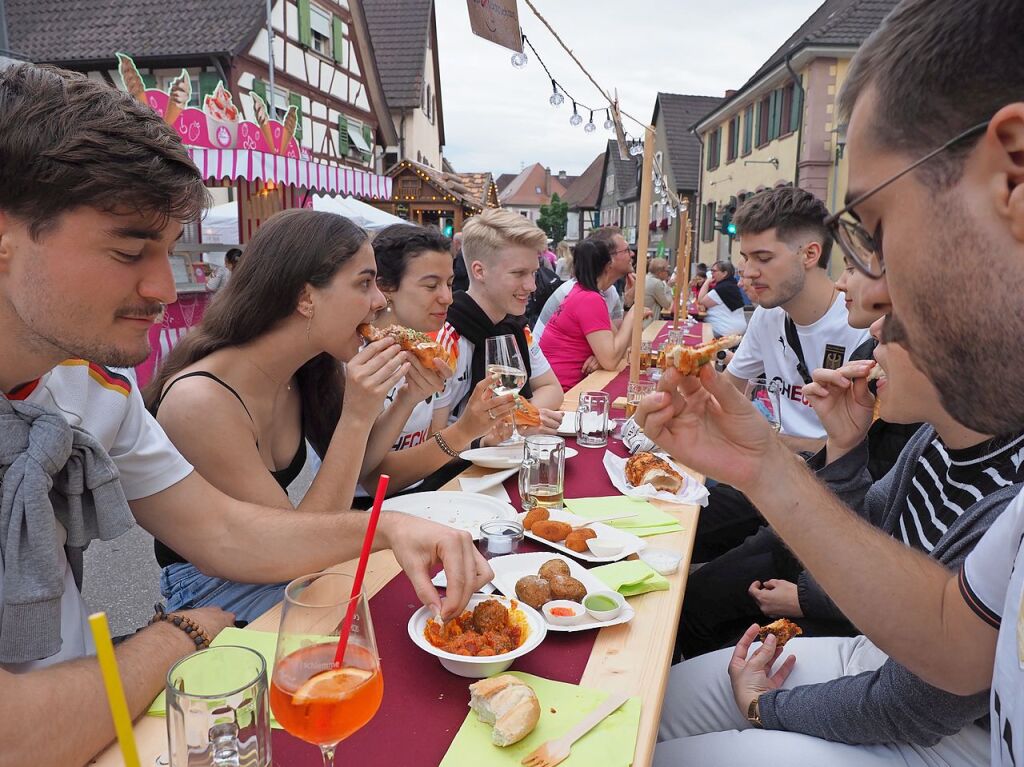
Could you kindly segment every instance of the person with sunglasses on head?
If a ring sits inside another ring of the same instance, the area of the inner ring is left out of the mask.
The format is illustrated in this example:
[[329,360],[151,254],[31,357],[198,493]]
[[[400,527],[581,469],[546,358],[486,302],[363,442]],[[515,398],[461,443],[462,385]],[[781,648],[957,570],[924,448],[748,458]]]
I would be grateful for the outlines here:
[[[840,94],[839,119],[848,123],[849,188],[846,208],[826,219],[845,255],[872,280],[863,300],[886,309],[900,322],[910,356],[939,392],[943,406],[958,423],[982,433],[1008,434],[1024,427],[1024,390],[1015,383],[1024,364],[1024,311],[1024,58],[1020,54],[1024,17],[1016,0],[903,0],[854,56]],[[688,465],[724,479],[743,489],[837,606],[883,652],[929,684],[957,695],[972,695],[990,688],[990,764],[1001,767],[1019,764],[1024,750],[1024,501],[1019,494],[979,540],[958,571],[952,571],[866,524],[819,484],[729,383],[705,366],[697,378],[666,374],[660,391],[641,402],[637,418],[650,438]],[[739,711],[754,727],[770,725],[759,714],[761,696],[784,685],[792,663],[776,668],[777,644],[771,635],[751,654],[747,645],[734,654],[729,671]],[[859,389],[848,378],[828,394],[844,407]],[[982,270],[999,272],[1001,280],[981,283],[973,277]]]
[[[830,232],[821,223],[828,212],[823,203],[809,192],[795,187],[782,187],[761,192],[744,201],[735,216],[745,275],[759,303],[723,376],[742,393],[749,380],[762,377],[779,389],[782,441],[794,451],[816,452],[824,442],[825,430],[802,394],[803,387],[811,382],[811,371],[818,367],[837,369],[850,360],[870,356],[870,338],[866,328],[850,327],[846,306],[827,271],[833,240]],[[694,562],[706,562],[733,549],[765,523],[744,494],[730,484],[713,485],[706,510],[700,515],[693,553]]]

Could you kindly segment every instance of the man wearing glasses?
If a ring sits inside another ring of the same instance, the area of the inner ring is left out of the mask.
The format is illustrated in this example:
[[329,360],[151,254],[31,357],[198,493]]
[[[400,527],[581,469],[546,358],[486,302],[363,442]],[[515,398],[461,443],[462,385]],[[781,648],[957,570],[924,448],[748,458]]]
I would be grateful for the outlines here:
[[[912,358],[938,388],[946,410],[968,428],[1003,435],[1024,427],[1024,390],[1018,382],[1024,360],[1024,58],[1020,51],[1024,22],[1018,0],[904,0],[856,54],[846,78],[840,105],[841,118],[848,118],[849,205],[827,220],[847,258],[875,279],[863,299],[897,318]],[[1024,764],[1024,498],[1017,497],[954,573],[869,527],[824,490],[729,383],[706,366],[698,378],[667,374],[660,392],[642,402],[637,416],[649,436],[684,462],[741,488],[854,624],[892,658],[934,686],[961,696],[991,689],[991,764]],[[732,686],[750,728],[779,729],[779,723],[761,718],[759,698],[780,693],[793,662],[781,664],[773,636],[750,655],[738,651],[729,665]],[[980,285],[970,278],[982,268],[1004,275],[999,283]],[[800,658],[799,638],[782,653]],[[852,386],[834,390],[837,398],[849,396]]]

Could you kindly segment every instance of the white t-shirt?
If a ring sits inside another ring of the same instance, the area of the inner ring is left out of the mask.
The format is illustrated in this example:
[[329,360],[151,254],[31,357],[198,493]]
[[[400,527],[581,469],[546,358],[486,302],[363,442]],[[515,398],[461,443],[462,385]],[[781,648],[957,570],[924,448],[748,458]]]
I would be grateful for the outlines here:
[[[435,404],[435,409],[448,408],[450,413],[449,423],[454,422],[460,414],[465,401],[471,392],[472,360],[475,345],[467,339],[460,336],[450,324],[446,323],[437,336],[437,341],[443,348],[448,349],[454,346],[457,350],[458,357],[454,374],[449,378],[444,390],[439,396]],[[551,370],[551,366],[542,352],[536,336],[527,328],[525,331],[529,349],[531,373],[531,383],[538,377]]]
[[[10,399],[19,399],[62,414],[67,422],[88,432],[104,447],[119,470],[122,487],[129,501],[144,498],[162,491],[180,481],[192,472],[193,468],[180,454],[145,408],[139,391],[129,378],[98,365],[80,360],[68,360],[33,382],[10,394]],[[56,553],[56,566],[63,570],[64,590],[61,600],[61,650],[51,657],[27,663],[3,665],[8,672],[23,672],[95,653],[87,621],[87,609],[76,585],[62,546]],[[3,610],[3,564],[0,560],[0,616]]]
[[[781,430],[784,434],[806,438],[823,438],[827,435],[816,415],[801,393],[805,382],[797,371],[798,357],[790,347],[785,332],[786,312],[780,307],[768,309],[758,307],[751,318],[741,343],[727,369],[732,375],[747,380],[763,376],[781,386]],[[868,330],[850,327],[845,303],[839,295],[824,316],[811,325],[796,327],[808,372],[821,367],[836,369],[848,360],[852,352],[869,338]]]
[[[418,401],[390,450],[397,451],[414,447],[430,438],[433,413],[436,408],[440,394],[435,394],[428,400]],[[384,402],[382,413],[391,407],[400,388],[405,382],[404,377],[388,394]],[[365,497],[370,495],[362,485],[358,485],[356,491],[357,496]],[[410,489],[422,483],[422,479],[405,488]]]
[[991,764],[1006,767],[1024,764],[1024,492],[1005,509],[965,559],[960,576],[961,593],[971,608],[980,618],[999,631],[998,635],[990,701]]
[[716,303],[707,310],[707,319],[711,324],[714,335],[719,336],[744,333],[747,327],[745,315],[742,305],[734,310],[729,310],[725,305],[716,290],[712,289],[705,296]]
[[[570,279],[561,285],[553,292],[544,305],[532,331],[534,339],[539,342],[543,334],[546,325],[569,294],[576,283],[576,279]],[[608,307],[610,317],[613,321],[620,320],[624,317],[624,306],[622,298],[619,294],[614,285],[602,292]]]

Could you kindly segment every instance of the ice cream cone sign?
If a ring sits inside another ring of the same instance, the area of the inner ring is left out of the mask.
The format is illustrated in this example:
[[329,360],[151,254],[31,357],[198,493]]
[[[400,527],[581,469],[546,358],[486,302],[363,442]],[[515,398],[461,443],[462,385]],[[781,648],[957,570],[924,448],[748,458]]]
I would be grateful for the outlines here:
[[128,55],[118,52],[117,51],[116,56],[118,60],[118,69],[124,87],[127,92],[141,103],[149,105],[146,96],[146,90],[144,82],[134,62]]
[[291,105],[288,109],[283,122],[283,133],[280,145],[279,153],[283,154],[287,154],[289,146],[291,142],[297,125],[298,111],[296,105]]
[[273,130],[266,105],[262,98],[256,93],[251,93],[253,108],[253,113],[257,124],[268,146],[276,154],[278,150],[274,139]]
[[186,70],[182,69],[180,74],[171,81],[168,92],[168,102],[164,117],[166,123],[173,126],[178,117],[187,106],[192,97],[192,89],[190,76]]

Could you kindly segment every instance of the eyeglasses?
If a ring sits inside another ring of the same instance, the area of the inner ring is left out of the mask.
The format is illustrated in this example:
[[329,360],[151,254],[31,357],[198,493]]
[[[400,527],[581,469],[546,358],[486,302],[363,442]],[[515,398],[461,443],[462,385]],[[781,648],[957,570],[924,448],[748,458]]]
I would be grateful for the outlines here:
[[859,270],[870,278],[877,279],[884,275],[886,270],[878,230],[872,235],[852,216],[851,211],[870,197],[933,158],[962,141],[983,132],[988,127],[988,121],[973,126],[924,156],[899,172],[858,197],[839,211],[826,217],[823,223],[832,233],[835,240],[851,263]]
[[633,250],[628,245],[624,249],[620,249],[612,252],[611,255],[613,257],[624,253],[628,253],[632,254]]

